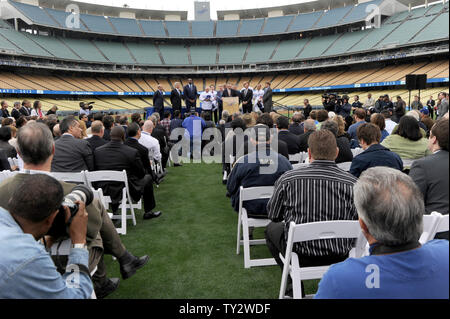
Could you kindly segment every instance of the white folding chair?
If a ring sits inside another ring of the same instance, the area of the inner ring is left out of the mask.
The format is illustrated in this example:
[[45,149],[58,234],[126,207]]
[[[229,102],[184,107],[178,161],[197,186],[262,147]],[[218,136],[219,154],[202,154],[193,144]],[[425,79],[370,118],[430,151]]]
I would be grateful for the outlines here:
[[[248,218],[247,211],[243,206],[243,202],[258,199],[266,199],[271,198],[274,188],[273,186],[268,186],[245,188],[241,186],[240,191],[239,212],[238,216],[237,239],[237,248],[236,252],[239,256],[240,250],[240,245],[243,245],[244,255],[244,267],[248,268],[256,266],[265,266],[276,265],[276,262],[274,258],[257,259],[250,259],[250,245],[266,245],[266,239],[257,239],[249,240],[249,227],[265,227],[272,221],[269,219]],[[241,225],[243,230],[243,238],[241,241]]]
[[415,161],[412,159],[402,159],[403,163],[403,168],[406,169],[410,169],[412,165],[412,163]]
[[[433,239],[438,231],[439,228],[442,220],[444,220],[443,227],[441,228],[445,228],[445,218],[440,213],[436,212],[433,212],[429,215],[424,215],[423,218],[423,231],[419,241],[422,245],[429,241]],[[444,215],[446,216],[447,229],[448,231],[448,215]],[[445,229],[443,230],[439,230],[439,232],[443,231],[447,231]]]
[[[103,171],[85,172],[86,179],[89,186],[93,187],[92,183],[97,182],[122,182],[126,185],[122,190],[121,211],[121,215],[111,217],[114,219],[121,219],[121,228],[117,228],[117,233],[126,235],[126,223],[127,219],[132,219],[134,227],[136,224],[136,220],[134,212],[134,208],[138,208],[142,207],[142,199],[137,204],[133,204],[129,191],[129,189],[126,171],[124,170],[122,171]],[[110,203],[111,201],[110,196],[104,196],[106,202]],[[131,215],[127,215],[127,208],[131,211]]]
[[447,213],[446,215],[442,215],[440,222],[438,225],[437,230],[436,228],[436,233],[444,232],[449,231],[449,216]]
[[289,161],[292,162],[301,163],[303,159],[302,158],[302,154],[300,153],[296,153],[298,154],[289,154]]
[[353,155],[353,157],[357,156],[358,155],[364,151],[362,148],[354,148],[356,149],[351,149],[351,151]]
[[66,182],[70,182],[74,183],[87,185],[86,177],[85,175],[85,171],[80,171],[82,172],[51,172],[51,174],[55,179],[60,180]]
[[360,237],[361,229],[358,221],[349,220],[341,221],[328,221],[300,224],[290,223],[286,250],[284,258],[280,252],[280,257],[284,264],[279,295],[279,299],[284,299],[289,274],[291,276],[293,285],[293,299],[302,299],[301,286],[301,280],[321,279],[327,270],[331,265],[310,267],[300,267],[298,255],[292,251],[294,243],[303,242],[312,240],[341,238],[356,239]]
[[350,172],[351,163],[353,162],[343,162],[336,165],[338,166],[338,167],[343,170],[348,172],[349,170]]
[[12,166],[10,167],[16,166],[14,161],[13,158],[8,158],[9,165]]
[[3,170],[5,171],[0,172],[0,182],[2,182],[2,181],[7,179],[13,176],[19,172],[17,171]]

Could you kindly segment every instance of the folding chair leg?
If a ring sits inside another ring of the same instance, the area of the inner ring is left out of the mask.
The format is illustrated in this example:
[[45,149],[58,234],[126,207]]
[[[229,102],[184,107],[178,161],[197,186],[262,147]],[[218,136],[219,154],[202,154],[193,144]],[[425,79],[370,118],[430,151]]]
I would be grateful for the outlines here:
[[246,219],[243,219],[242,221],[243,233],[243,242],[244,248],[243,246],[244,254],[244,267],[246,268],[250,268],[250,248],[249,231],[249,227]]
[[236,254],[239,255],[240,251],[241,239],[241,229],[242,223],[241,216],[239,213],[238,217],[237,240]]
[[289,265],[286,265],[286,260],[284,260],[284,264],[280,288],[279,299],[284,299],[287,285],[287,282],[289,274]]

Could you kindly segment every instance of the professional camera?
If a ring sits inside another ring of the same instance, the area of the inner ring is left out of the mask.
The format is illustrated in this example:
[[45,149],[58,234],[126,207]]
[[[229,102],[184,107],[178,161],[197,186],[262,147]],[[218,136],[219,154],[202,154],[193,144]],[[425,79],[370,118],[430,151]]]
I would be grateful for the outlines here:
[[[87,187],[83,185],[77,185],[72,189],[71,193],[67,194],[64,198],[62,203],[51,227],[47,234],[55,238],[61,237],[67,235],[68,235],[68,230],[73,218],[77,213],[80,207],[74,202],[79,201],[84,202],[86,207],[92,203],[94,196],[91,190]],[[65,211],[64,207],[68,207],[70,212],[70,217],[66,224],[65,217]]]

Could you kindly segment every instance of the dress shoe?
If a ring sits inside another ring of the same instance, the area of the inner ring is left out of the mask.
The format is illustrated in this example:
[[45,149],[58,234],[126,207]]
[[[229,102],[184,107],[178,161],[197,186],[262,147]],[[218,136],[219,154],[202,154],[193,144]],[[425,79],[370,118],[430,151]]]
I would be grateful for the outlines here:
[[143,266],[147,264],[149,260],[149,256],[145,255],[146,256],[139,257],[141,258],[133,256],[133,259],[129,262],[125,264],[121,264],[120,267],[120,271],[123,279],[127,279],[134,275],[138,269],[142,268]]
[[118,288],[120,280],[119,278],[109,278],[105,284],[101,287],[95,289],[96,298],[98,299],[102,299],[104,298],[113,292]]
[[148,212],[144,213],[143,217],[145,220],[159,217],[162,213],[159,211],[155,212]]

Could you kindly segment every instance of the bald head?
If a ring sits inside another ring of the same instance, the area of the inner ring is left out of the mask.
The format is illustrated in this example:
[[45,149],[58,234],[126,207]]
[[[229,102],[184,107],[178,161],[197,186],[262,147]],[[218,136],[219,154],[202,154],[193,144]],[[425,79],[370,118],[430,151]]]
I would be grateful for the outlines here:
[[56,137],[60,137],[61,135],[61,133],[60,129],[59,124],[55,124],[57,125],[54,125],[53,130],[53,135]]
[[125,133],[124,128],[120,126],[116,126],[111,129],[111,131],[110,136],[111,140],[118,141],[124,141]]
[[28,123],[19,130],[17,135],[18,151],[25,164],[41,165],[48,161],[53,154],[54,144],[52,133],[48,127],[42,123]]
[[104,127],[102,121],[97,121],[99,120],[95,121],[94,121],[91,126],[91,131],[93,135],[96,135],[100,137],[103,137],[104,131]]
[[143,128],[143,131],[151,134],[153,130],[154,126],[154,124],[152,120],[149,120],[145,121],[142,130]]

